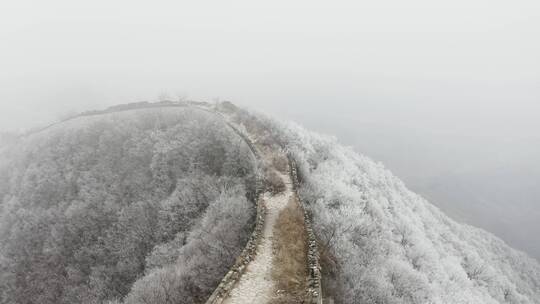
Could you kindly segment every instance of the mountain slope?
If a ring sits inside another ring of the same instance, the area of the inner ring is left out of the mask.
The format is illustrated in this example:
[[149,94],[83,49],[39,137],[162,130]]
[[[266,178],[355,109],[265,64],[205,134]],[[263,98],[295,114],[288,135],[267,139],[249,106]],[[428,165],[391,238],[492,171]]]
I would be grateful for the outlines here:
[[[205,301],[240,253],[253,228],[256,175],[261,174],[261,166],[244,140],[225,123],[220,115],[191,106],[145,105],[135,110],[129,106],[91,113],[52,125],[41,131],[18,139],[13,138],[0,149],[0,303],[157,303],[201,303]],[[337,143],[335,139],[311,133],[296,125],[279,122],[226,104],[215,105],[246,133],[257,134],[257,144],[274,143],[292,155],[298,166],[300,183],[299,194],[312,216],[313,228],[318,238],[323,269],[323,294],[327,303],[471,303],[540,303],[540,264],[526,255],[511,248],[498,238],[480,229],[455,222],[424,199],[408,190],[402,182],[382,166]]]
[[500,239],[480,229],[455,222],[423,198],[408,190],[402,182],[382,166],[337,143],[335,139],[311,133],[293,124],[283,124],[259,115],[241,111],[236,120],[247,125],[262,124],[269,132],[268,136],[276,138],[290,150],[298,162],[302,180],[301,193],[313,216],[314,227],[322,245],[321,254],[324,261],[323,285],[326,295],[338,303],[540,303],[540,265],[526,255],[509,247]]
[[[135,109],[74,118],[17,140],[14,144],[2,148],[0,158],[0,303],[102,303],[126,297],[132,303],[144,303],[144,297],[149,295],[174,297],[176,303],[202,302],[210,294],[242,249],[252,229],[255,213],[253,198],[257,162],[245,142],[227,126],[219,116],[191,107],[166,107],[168,108]],[[172,294],[158,294],[166,281]]]

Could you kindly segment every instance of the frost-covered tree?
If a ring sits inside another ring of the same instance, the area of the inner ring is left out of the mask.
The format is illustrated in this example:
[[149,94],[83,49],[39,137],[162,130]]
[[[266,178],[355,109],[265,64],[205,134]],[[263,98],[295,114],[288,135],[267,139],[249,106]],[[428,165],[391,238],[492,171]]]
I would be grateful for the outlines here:
[[[145,290],[157,293],[156,286],[172,286],[187,299],[202,299],[210,293],[243,246],[252,230],[255,204],[249,201],[257,164],[247,145],[218,116],[198,109],[177,107],[136,109],[126,106],[71,119],[36,133],[15,139],[0,149],[0,303],[48,304],[77,303],[103,303],[139,297],[143,303],[168,303],[168,299],[144,302],[150,296]],[[172,268],[181,268],[182,277],[171,276]],[[204,269],[206,276],[192,277]]]
[[424,199],[408,190],[403,183],[381,165],[338,144],[335,139],[311,133],[296,125],[280,123],[257,114],[236,110],[235,120],[249,130],[263,127],[271,132],[271,136],[293,155],[299,167],[300,193],[307,208],[313,216],[313,225],[320,242],[321,257],[323,264],[323,293],[338,303],[540,303],[540,265],[534,260],[508,246],[501,240],[482,230],[453,221]]

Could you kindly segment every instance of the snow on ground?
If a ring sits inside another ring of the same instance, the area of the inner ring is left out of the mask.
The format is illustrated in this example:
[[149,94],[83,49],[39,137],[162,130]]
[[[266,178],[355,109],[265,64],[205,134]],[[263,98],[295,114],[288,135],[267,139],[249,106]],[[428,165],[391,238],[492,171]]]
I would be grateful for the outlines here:
[[293,194],[290,175],[278,173],[286,184],[286,189],[283,193],[273,196],[269,193],[265,193],[263,198],[267,209],[267,213],[262,238],[255,258],[248,266],[237,285],[231,292],[229,298],[224,301],[224,304],[237,304],[254,303],[261,304],[268,303],[273,296],[274,288],[274,283],[272,279],[273,243],[273,235],[275,223],[281,210],[284,209]]

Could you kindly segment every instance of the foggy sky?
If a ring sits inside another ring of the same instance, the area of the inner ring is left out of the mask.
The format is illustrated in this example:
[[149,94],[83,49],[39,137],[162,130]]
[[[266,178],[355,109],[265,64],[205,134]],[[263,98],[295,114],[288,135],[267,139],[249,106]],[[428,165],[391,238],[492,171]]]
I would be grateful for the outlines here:
[[[536,183],[540,178],[540,24],[540,4],[537,0],[377,1],[203,1],[23,1],[0,4],[0,130],[18,130],[49,122],[67,114],[114,104],[156,99],[160,95],[207,100],[221,98],[286,119],[292,119],[320,132],[336,135],[343,142],[385,164],[415,190],[426,196],[454,217],[489,229],[512,244],[540,258],[540,238],[529,231],[540,227],[532,222],[525,227],[521,223],[540,219],[540,201]],[[517,214],[499,214],[511,207]],[[500,216],[510,216],[501,223]]]

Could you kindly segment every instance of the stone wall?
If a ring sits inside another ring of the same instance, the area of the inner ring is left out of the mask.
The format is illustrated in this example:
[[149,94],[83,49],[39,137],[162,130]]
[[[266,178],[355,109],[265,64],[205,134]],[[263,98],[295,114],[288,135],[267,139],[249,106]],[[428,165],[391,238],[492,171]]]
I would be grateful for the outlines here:
[[[224,277],[218,286],[206,302],[206,304],[221,304],[227,297],[245,271],[249,263],[255,258],[257,249],[261,239],[263,231],[266,210],[261,196],[262,188],[263,190],[261,177],[257,177],[256,193],[255,198],[257,207],[255,227],[243,251],[237,259],[235,263]],[[218,112],[209,111],[221,116],[229,127],[244,140],[257,160],[262,163],[260,155],[253,143],[248,136],[239,131],[233,124],[229,123],[224,115]]]
[[[233,266],[222,280],[216,289],[205,304],[221,304],[228,296],[246,269],[247,265],[253,260],[256,254],[257,247],[261,239],[265,215],[265,208],[260,195],[260,189],[263,189],[262,184],[262,180],[258,177],[257,184],[257,215],[255,228],[245,248]],[[322,304],[321,268],[319,260],[319,254],[317,241],[312,228],[311,216],[305,208],[302,200],[297,191],[299,185],[296,162],[292,156],[288,153],[289,170],[294,191],[300,203],[304,216],[304,220],[308,244],[307,265],[308,269],[307,288],[306,298],[304,303],[309,304]],[[226,115],[215,110],[203,109],[221,116],[227,124],[236,133],[246,142],[257,159],[262,160],[254,144],[247,135],[242,132],[227,120]]]
[[288,154],[290,173],[294,191],[299,201],[304,214],[304,220],[307,237],[308,245],[307,263],[308,271],[307,294],[305,303],[310,304],[322,304],[323,300],[321,280],[321,268],[319,260],[319,254],[317,240],[313,231],[312,225],[311,216],[305,208],[302,200],[297,191],[299,184],[296,163],[292,155]]
[[235,263],[206,302],[206,304],[220,304],[225,300],[240,278],[246,269],[247,265],[255,258],[257,248],[262,236],[265,214],[265,208],[261,198],[257,198],[257,216],[254,230],[241,254],[237,259]]

